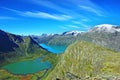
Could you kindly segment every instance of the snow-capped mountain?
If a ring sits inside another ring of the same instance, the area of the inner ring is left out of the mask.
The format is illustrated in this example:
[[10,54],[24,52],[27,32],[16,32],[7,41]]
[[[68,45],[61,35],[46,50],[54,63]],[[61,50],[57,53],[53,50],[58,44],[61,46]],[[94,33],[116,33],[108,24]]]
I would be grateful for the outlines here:
[[41,37],[46,37],[56,35],[54,34],[41,34]]
[[68,35],[77,36],[78,35],[84,32],[85,31],[68,31],[61,34],[65,36]]
[[109,33],[120,32],[120,26],[108,24],[100,24],[102,25],[98,25],[93,28],[88,31],[90,32],[108,32]]

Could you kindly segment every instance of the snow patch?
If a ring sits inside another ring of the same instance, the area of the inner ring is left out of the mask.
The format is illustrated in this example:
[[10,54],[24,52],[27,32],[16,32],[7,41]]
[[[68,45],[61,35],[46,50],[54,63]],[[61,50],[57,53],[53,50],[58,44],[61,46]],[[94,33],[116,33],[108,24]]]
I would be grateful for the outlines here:
[[120,32],[120,27],[116,26],[118,25],[105,24],[100,24],[102,25],[98,25],[88,31],[91,32],[108,32],[113,33],[117,31],[118,32]]
[[85,31],[67,31],[69,32],[65,32],[61,35],[70,35],[77,36],[79,34],[83,33]]

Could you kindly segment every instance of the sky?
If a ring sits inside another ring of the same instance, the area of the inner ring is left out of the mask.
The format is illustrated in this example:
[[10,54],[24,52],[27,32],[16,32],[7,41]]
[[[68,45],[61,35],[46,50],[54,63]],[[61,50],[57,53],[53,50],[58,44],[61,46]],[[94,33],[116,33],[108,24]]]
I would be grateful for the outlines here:
[[77,30],[82,31],[86,31],[95,26],[96,25],[103,24],[107,24],[120,25],[120,4],[119,6],[120,0],[0,0],[0,29],[1,29],[8,32],[21,35],[39,35],[45,33],[50,34],[61,33],[66,31]]

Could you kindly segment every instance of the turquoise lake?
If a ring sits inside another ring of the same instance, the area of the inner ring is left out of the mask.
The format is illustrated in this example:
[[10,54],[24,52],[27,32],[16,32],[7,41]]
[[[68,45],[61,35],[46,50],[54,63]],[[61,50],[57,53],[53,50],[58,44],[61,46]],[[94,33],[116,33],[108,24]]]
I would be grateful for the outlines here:
[[[19,62],[12,63],[5,66],[3,66],[3,70],[4,69],[13,74],[22,74],[20,75],[26,74],[30,74],[38,72],[44,70],[48,69],[52,67],[52,64],[48,61],[43,62],[41,61],[42,57],[38,57],[40,58],[37,58],[33,60],[27,60]],[[55,54],[63,53],[65,51],[66,47],[67,46],[57,46],[51,45],[53,46],[48,46],[44,44],[40,44],[40,46],[49,51]]]
[[67,46],[62,46],[50,45],[49,46],[44,44],[39,44],[39,45],[50,52],[57,54],[62,53],[64,52]]
[[45,70],[51,68],[52,66],[49,61],[41,62],[41,59],[39,58],[34,59],[36,60],[28,60],[20,62],[16,62],[16,63],[9,64],[3,67],[5,69],[11,73],[14,74],[23,74],[21,75],[26,74],[30,74],[38,72],[42,70]]

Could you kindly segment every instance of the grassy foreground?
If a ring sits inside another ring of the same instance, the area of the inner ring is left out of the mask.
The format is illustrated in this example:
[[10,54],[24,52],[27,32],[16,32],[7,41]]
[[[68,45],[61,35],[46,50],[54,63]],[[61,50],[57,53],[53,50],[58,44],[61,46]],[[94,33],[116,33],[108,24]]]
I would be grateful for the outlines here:
[[60,61],[55,68],[47,77],[45,80],[119,80],[120,78],[120,53],[112,51],[108,49],[98,46],[97,45],[86,42],[76,42],[68,47],[64,54],[61,55],[61,59]]

